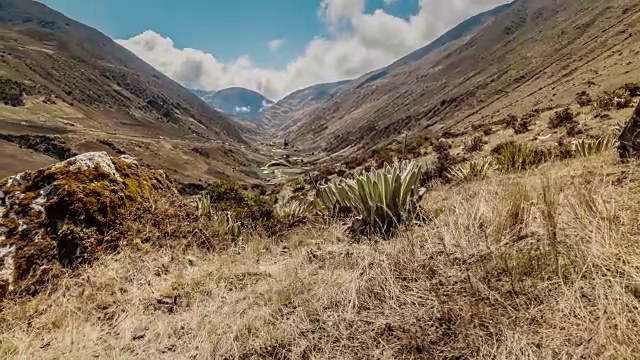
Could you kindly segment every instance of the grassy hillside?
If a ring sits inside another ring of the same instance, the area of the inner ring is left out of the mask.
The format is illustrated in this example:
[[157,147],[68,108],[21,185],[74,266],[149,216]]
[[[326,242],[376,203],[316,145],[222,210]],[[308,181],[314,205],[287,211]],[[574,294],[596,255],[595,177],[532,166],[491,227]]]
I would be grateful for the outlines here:
[[492,175],[487,179],[468,183],[435,186],[421,203],[428,220],[405,227],[390,240],[367,238],[354,241],[341,222],[320,218],[275,237],[252,231],[233,241],[205,237],[194,229],[194,205],[179,199],[156,199],[148,211],[132,221],[124,233],[129,244],[118,254],[106,256],[87,268],[80,269],[35,298],[4,302],[0,311],[0,351],[7,358],[85,357],[152,358],[312,358],[316,359],[427,358],[509,358],[532,359],[572,357],[591,358],[632,358],[640,351],[637,331],[640,308],[640,252],[637,247],[639,206],[638,163],[621,164],[611,151],[592,157],[550,162],[526,172]]

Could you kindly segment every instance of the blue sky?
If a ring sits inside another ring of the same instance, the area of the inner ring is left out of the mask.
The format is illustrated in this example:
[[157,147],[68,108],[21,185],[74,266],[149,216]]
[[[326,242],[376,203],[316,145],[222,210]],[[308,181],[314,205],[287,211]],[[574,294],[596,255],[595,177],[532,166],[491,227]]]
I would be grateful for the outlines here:
[[[319,1],[307,0],[95,0],[40,0],[40,1],[74,19],[94,27],[113,38],[126,39],[141,33],[146,30],[152,30],[172,39],[177,47],[188,47],[200,49],[213,54],[225,63],[242,55],[248,55],[258,66],[273,67],[283,67],[295,57],[303,53],[308,43],[316,36],[328,36],[328,29],[318,13]],[[405,0],[386,7],[389,13],[405,18],[418,11],[418,0]],[[370,12],[383,6],[384,0],[372,0],[366,2],[366,11]],[[278,52],[269,51],[268,42],[276,39],[286,39]]]
[[[294,91],[319,83],[353,78],[387,65],[401,57],[425,45],[467,18],[504,3],[509,0],[181,0],[39,0],[70,17],[100,30],[165,74],[186,87],[205,90],[214,90],[235,86],[248,88],[259,92],[271,99],[277,100]],[[281,45],[270,47],[269,43]]]

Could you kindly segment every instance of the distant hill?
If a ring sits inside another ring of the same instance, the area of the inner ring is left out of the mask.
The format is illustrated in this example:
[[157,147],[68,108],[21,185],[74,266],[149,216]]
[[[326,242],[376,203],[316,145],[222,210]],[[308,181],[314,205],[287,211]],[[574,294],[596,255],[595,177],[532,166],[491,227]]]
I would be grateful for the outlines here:
[[237,116],[253,122],[256,122],[274,102],[257,92],[249,89],[238,87],[233,87],[215,91],[193,90],[191,91],[198,96],[213,108],[224,113]]

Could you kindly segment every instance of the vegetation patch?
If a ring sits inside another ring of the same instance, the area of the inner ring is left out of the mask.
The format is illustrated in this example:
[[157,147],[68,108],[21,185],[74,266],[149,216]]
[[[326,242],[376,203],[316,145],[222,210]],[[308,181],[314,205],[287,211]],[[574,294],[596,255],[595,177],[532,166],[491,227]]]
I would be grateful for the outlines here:
[[467,142],[465,143],[464,147],[464,151],[468,153],[479,152],[481,151],[488,142],[480,135],[476,135]]
[[449,177],[455,182],[464,182],[482,179],[486,178],[495,168],[495,163],[493,159],[489,158],[482,158],[484,159],[471,160],[455,166],[449,171]]
[[14,106],[12,107],[24,106],[24,96],[35,95],[37,91],[36,87],[32,85],[2,77],[0,77],[0,103],[1,103],[7,106]]
[[517,172],[527,170],[540,164],[548,159],[548,154],[541,150],[529,145],[520,143],[513,141],[508,141],[497,145],[491,150],[498,167],[505,172]]
[[233,181],[219,181],[212,184],[205,190],[205,194],[209,197],[211,204],[211,210],[217,212],[226,212],[230,213],[232,218],[246,226],[253,224],[257,224],[263,221],[270,221],[273,217],[273,202],[269,199],[251,191],[245,191],[240,183]]
[[582,91],[576,94],[576,103],[581,107],[589,106],[593,103],[593,99],[589,93],[585,91]]
[[0,242],[0,248],[14,248],[14,253],[10,255],[12,267],[8,271],[9,290],[18,294],[28,294],[36,292],[64,268],[70,268],[91,260],[98,254],[117,249],[121,239],[113,232],[131,213],[136,207],[156,191],[165,191],[173,189],[163,173],[142,168],[136,164],[118,159],[112,159],[105,153],[87,153],[51,167],[32,172],[25,172],[9,179],[0,191],[0,205],[6,209],[0,216],[0,228],[4,228],[4,237]]
[[640,85],[629,83],[611,91],[606,91],[599,95],[595,101],[596,108],[604,111],[608,111],[614,109],[622,109],[632,107],[633,103],[633,97],[640,95]]
[[578,123],[575,119],[575,115],[570,108],[564,108],[557,111],[553,114],[549,120],[548,127],[551,129],[557,129],[561,127],[566,127],[571,126]]
[[388,236],[394,233],[398,226],[405,221],[413,206],[412,198],[416,191],[422,172],[422,166],[415,161],[387,165],[382,169],[372,171],[361,175],[352,180],[342,179],[331,183],[320,189],[318,196],[319,204],[325,213],[334,214],[341,209],[349,209],[352,213],[356,214],[361,222],[355,226],[355,231],[359,233],[374,233]]

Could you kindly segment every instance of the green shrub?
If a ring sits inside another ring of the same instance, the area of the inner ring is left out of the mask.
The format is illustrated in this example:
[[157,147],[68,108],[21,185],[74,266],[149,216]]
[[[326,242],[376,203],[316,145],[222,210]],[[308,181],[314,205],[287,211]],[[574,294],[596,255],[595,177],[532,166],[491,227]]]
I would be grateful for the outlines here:
[[296,178],[291,179],[288,183],[291,188],[293,192],[299,192],[305,190],[306,186],[305,180],[303,178],[299,177],[294,177]]
[[538,165],[547,159],[545,152],[537,149],[529,145],[518,143],[514,141],[509,141],[497,145],[491,151],[497,164],[500,169],[506,172],[516,172],[526,170]]
[[495,164],[492,158],[485,158],[481,159],[473,160],[452,167],[449,172],[450,180],[462,182],[475,180],[485,178],[489,175],[489,173],[495,169]]
[[211,208],[213,212],[228,212],[232,218],[246,226],[250,224],[255,224],[273,219],[273,203],[267,198],[252,192],[244,191],[242,187],[239,183],[232,181],[221,181],[210,185],[204,193],[210,198]]
[[405,161],[405,162],[388,165],[381,169],[361,174],[352,180],[340,179],[321,188],[318,195],[318,201],[325,211],[330,212],[340,208],[347,208],[362,219],[362,224],[359,230],[389,235],[405,220],[415,204],[411,202],[422,172],[422,166],[414,161]]
[[208,236],[215,237],[228,236],[234,238],[240,237],[241,231],[241,223],[235,221],[229,212],[217,212],[212,205],[210,196],[205,194],[200,196],[197,201],[198,209],[198,214],[200,221],[201,229],[207,232]]

